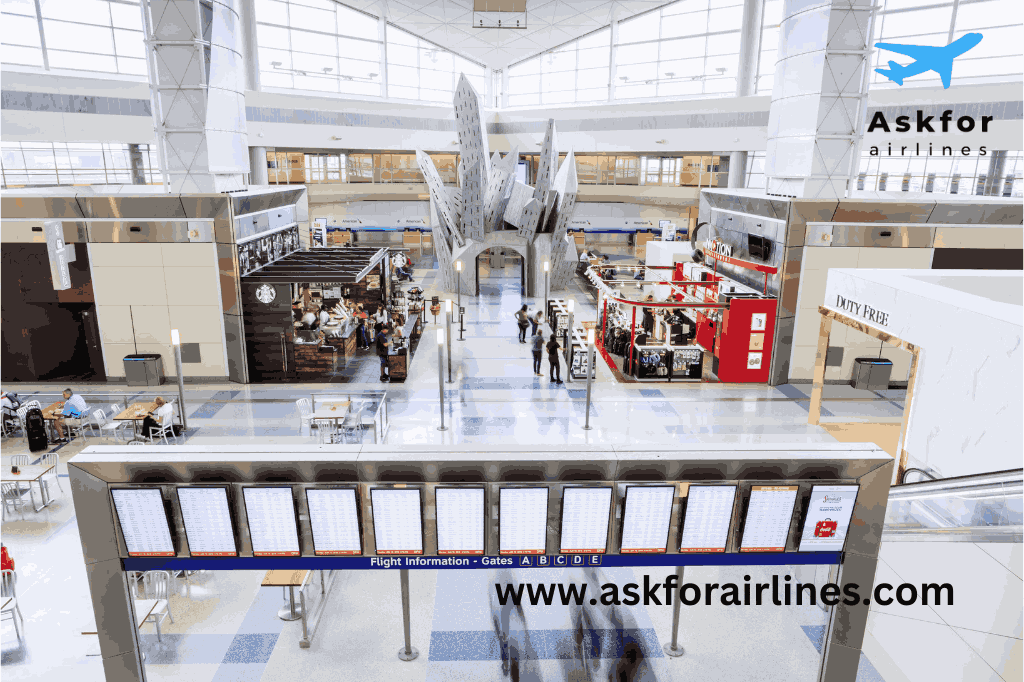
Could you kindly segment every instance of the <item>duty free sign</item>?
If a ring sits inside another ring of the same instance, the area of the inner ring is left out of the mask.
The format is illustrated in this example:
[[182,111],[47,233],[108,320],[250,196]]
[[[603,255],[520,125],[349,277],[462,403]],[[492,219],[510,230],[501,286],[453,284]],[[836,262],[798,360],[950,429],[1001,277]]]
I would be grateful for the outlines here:
[[866,303],[858,302],[840,295],[836,295],[836,305],[837,309],[852,313],[866,320],[883,326],[887,326],[889,317],[889,313],[878,310]]

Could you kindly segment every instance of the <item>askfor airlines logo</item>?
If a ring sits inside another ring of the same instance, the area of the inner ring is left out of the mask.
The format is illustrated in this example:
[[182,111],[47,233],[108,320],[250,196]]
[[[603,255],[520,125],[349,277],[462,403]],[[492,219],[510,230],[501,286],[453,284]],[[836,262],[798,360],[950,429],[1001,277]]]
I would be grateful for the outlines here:
[[876,43],[875,47],[911,57],[914,61],[906,66],[890,60],[887,69],[878,68],[874,70],[902,87],[904,79],[930,71],[934,71],[940,76],[944,89],[948,89],[950,85],[953,60],[976,46],[984,37],[979,33],[968,33],[944,47],[909,45],[886,43]]

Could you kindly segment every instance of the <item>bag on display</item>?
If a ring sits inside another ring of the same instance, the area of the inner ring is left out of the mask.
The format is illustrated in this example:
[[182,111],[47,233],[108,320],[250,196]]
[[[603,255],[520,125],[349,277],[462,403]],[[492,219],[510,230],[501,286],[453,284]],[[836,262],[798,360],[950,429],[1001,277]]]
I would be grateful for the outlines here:
[[837,530],[837,522],[830,519],[825,519],[816,523],[814,533],[814,537],[823,538],[830,538],[834,537]]

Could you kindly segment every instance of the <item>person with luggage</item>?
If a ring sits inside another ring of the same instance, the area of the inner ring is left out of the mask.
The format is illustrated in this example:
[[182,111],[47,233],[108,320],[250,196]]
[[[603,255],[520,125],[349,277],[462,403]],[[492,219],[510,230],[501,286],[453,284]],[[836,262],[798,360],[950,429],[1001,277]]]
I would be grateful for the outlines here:
[[541,368],[542,356],[544,346],[543,331],[536,328],[532,338],[533,366],[533,371],[536,376],[542,376]]
[[519,343],[526,343],[526,329],[530,326],[529,317],[527,310],[528,306],[524,304],[520,310],[515,313],[515,317],[517,321],[519,329]]
[[561,347],[557,340],[556,333],[551,333],[549,342],[546,345],[548,351],[548,355],[550,368],[550,380],[558,385],[563,383],[560,377],[560,353]]
[[75,394],[69,387],[63,391],[64,401],[61,414],[54,421],[54,425],[57,435],[57,442],[69,442],[71,439],[64,436],[64,425],[75,426],[79,424],[66,424],[67,420],[79,421],[88,415],[88,406],[84,399],[81,395]]

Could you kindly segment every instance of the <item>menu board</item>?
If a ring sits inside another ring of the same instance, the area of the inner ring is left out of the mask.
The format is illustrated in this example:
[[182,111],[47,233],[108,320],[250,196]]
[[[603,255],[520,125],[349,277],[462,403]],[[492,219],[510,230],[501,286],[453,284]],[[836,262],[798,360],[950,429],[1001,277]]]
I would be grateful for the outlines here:
[[798,486],[753,485],[751,490],[751,494],[746,515],[740,552],[784,552],[791,523],[798,490]]
[[680,553],[725,553],[731,523],[737,486],[729,485],[706,486],[702,485],[689,485],[686,497],[684,517],[679,549]]
[[667,553],[668,536],[675,486],[627,486],[626,489],[620,553]]
[[459,488],[439,487],[435,489],[437,541],[437,551],[439,555],[482,555],[484,551],[484,525],[485,513],[483,488]]
[[362,549],[356,490],[352,488],[334,488],[330,489],[306,488],[306,496],[315,555],[320,556],[332,556],[361,555]]
[[292,491],[291,487],[245,487],[243,491],[249,529],[254,557],[273,556],[299,556],[300,552]]
[[175,553],[161,490],[157,488],[137,488],[133,489],[115,488],[111,490],[118,518],[129,556],[138,557],[173,556]]
[[546,549],[548,487],[537,488],[501,488],[499,500],[499,554],[544,554]]
[[560,553],[585,553],[594,554],[605,553],[607,549],[607,540],[612,491],[612,487],[582,487],[572,486],[563,488]]
[[409,555],[423,554],[421,490],[417,488],[373,488],[371,492],[375,542],[377,554],[388,555],[398,554]]
[[859,488],[855,485],[837,486],[816,486],[812,487],[807,514],[800,542],[799,551],[841,551],[844,545]]
[[194,557],[228,557],[238,555],[229,508],[226,488],[221,487],[201,488],[178,487],[177,492],[190,555]]

